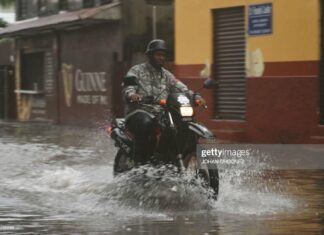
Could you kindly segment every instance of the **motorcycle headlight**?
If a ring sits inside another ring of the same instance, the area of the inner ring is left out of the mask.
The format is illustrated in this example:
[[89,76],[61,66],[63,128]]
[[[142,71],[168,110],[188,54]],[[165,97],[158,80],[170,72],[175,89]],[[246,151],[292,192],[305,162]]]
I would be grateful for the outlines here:
[[193,114],[194,112],[192,107],[180,107],[180,113],[182,117],[189,117],[193,116]]

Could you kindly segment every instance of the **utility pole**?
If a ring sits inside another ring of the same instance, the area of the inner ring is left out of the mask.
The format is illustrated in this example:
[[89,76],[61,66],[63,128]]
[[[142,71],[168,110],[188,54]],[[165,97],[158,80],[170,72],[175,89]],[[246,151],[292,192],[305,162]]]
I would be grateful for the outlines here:
[[152,29],[153,35],[152,34],[154,40],[155,39],[157,38],[157,7],[158,6],[154,5],[152,7],[152,22],[153,20],[152,24],[153,30]]

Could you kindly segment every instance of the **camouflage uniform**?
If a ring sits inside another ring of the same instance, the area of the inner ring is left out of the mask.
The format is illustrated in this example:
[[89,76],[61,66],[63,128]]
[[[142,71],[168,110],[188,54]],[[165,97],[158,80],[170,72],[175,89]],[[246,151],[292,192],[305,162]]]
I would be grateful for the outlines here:
[[[141,95],[142,97],[147,96],[154,96],[154,98],[158,100],[163,99],[167,99],[168,94],[175,92],[185,92],[191,95],[194,93],[192,91],[188,90],[187,86],[181,82],[175,79],[174,75],[166,69],[162,68],[158,70],[148,62],[137,65],[133,66],[128,72],[126,76],[132,76],[137,78],[138,85],[134,86],[128,86],[123,88],[123,95],[125,100],[128,100],[131,95],[135,93]],[[129,114],[134,110],[139,108],[154,114],[158,112],[162,108],[158,105],[152,105],[144,104],[139,107],[127,102],[126,101],[125,114]]]

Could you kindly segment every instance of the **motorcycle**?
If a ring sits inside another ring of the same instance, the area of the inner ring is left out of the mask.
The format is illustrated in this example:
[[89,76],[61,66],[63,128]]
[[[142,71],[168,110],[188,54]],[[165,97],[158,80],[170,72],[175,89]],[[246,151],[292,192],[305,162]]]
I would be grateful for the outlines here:
[[[197,90],[192,97],[187,94],[182,92],[169,94],[166,100],[158,100],[152,96],[143,97],[141,104],[151,104],[160,105],[162,111],[155,117],[159,127],[156,132],[157,142],[154,149],[154,153],[151,159],[150,163],[154,165],[169,164],[175,165],[180,174],[189,173],[196,177],[202,179],[206,187],[213,190],[213,198],[217,199],[219,184],[219,177],[217,169],[210,169],[199,166],[198,160],[196,154],[196,145],[203,140],[207,141],[216,139],[213,133],[203,125],[195,122],[194,117],[195,96],[197,95]],[[124,118],[118,118],[112,121],[112,125],[106,130],[115,143],[115,146],[119,148],[115,157],[113,170],[115,176],[128,171],[135,167],[135,164],[132,157],[133,153],[134,140],[132,135],[128,131],[126,127]],[[213,88],[216,84],[214,80],[209,79],[204,82],[203,88]],[[124,79],[124,83],[128,85],[133,85],[137,84],[134,78],[129,77]]]

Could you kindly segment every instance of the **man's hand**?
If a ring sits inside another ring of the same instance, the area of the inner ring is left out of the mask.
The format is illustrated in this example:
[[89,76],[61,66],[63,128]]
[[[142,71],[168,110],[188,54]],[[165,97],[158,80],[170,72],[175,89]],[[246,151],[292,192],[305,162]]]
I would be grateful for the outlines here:
[[201,97],[196,97],[195,102],[196,105],[199,106],[206,106],[206,101]]
[[130,102],[137,102],[141,101],[142,97],[138,94],[134,93],[135,94],[131,94],[129,97]]

